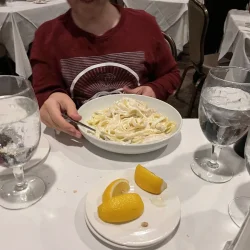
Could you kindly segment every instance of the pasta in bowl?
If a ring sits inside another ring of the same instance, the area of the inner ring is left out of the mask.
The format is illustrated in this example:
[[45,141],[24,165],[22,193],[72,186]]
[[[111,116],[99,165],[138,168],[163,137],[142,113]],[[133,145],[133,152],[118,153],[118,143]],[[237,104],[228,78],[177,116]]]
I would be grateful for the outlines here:
[[156,150],[167,145],[170,139],[180,131],[182,124],[182,119],[178,111],[168,104],[156,99],[139,95],[134,95],[119,94],[115,95],[110,95],[91,100],[83,105],[79,110],[79,114],[83,117],[81,121],[96,129],[96,134],[80,126],[79,128],[85,138],[95,145],[108,151],[125,154],[134,154],[145,153]]
[[109,107],[105,109],[94,112],[91,119],[88,122],[88,124],[96,129],[96,133],[95,134],[98,138],[122,143],[125,144],[138,144],[156,140],[161,140],[175,129],[175,122],[171,121],[166,117],[156,111],[155,109],[148,107],[147,103],[130,97],[126,97],[119,100]]

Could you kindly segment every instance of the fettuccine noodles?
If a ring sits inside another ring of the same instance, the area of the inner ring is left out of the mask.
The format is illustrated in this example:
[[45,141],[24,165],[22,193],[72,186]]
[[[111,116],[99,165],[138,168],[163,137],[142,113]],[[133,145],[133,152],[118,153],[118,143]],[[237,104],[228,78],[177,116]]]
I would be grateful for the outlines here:
[[175,126],[176,126],[175,122],[171,121],[166,117],[155,111],[155,110],[148,107],[147,104],[141,101],[130,98],[124,98],[120,100],[115,102],[111,107],[95,112],[92,117],[87,123],[92,126],[97,130],[95,134],[98,138],[128,144],[139,144],[155,140],[163,139],[165,137],[174,130]]

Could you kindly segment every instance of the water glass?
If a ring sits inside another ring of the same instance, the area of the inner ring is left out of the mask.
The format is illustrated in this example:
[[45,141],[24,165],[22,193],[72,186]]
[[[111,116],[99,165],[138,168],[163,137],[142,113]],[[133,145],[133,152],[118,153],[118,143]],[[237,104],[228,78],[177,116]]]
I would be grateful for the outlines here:
[[45,184],[40,178],[33,176],[24,177],[24,167],[34,154],[38,146],[41,133],[41,127],[38,104],[33,90],[29,81],[21,77],[9,76],[0,76],[0,150],[0,166],[8,168],[12,168],[13,172],[15,178],[4,182],[0,190],[0,205],[5,208],[10,209],[23,209],[37,202],[43,195],[45,191]]
[[237,141],[247,132],[250,121],[250,71],[247,69],[235,67],[218,67],[210,70],[208,76],[202,89],[199,106],[199,120],[202,131],[208,140],[212,145],[211,155],[200,153],[195,154],[194,161],[191,165],[193,172],[199,177],[206,181],[214,183],[221,183],[229,181],[233,176],[233,171],[219,157],[222,148],[233,144]]

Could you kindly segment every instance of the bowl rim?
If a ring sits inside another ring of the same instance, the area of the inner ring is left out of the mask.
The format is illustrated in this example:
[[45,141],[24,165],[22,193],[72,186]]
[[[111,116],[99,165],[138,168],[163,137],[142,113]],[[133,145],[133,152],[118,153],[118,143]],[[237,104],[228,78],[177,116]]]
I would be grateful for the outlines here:
[[[132,98],[136,96],[137,97],[139,96],[149,100],[150,99],[154,99],[170,107],[176,112],[180,119],[180,123],[178,129],[172,133],[168,134],[169,136],[161,140],[157,140],[145,143],[137,144],[123,144],[118,142],[101,140],[101,139],[98,138],[90,133],[87,133],[87,128],[83,128],[80,126],[78,126],[79,130],[83,133],[84,137],[85,135],[90,137],[97,141],[99,141],[102,143],[116,146],[131,147],[138,147],[154,145],[160,143],[164,142],[170,139],[180,132],[181,129],[183,124],[183,119],[178,110],[177,110],[171,105],[159,99],[158,99],[151,97],[141,95],[131,94],[112,94],[111,96],[118,96],[118,95],[122,97],[132,97]],[[104,99],[109,97],[110,95],[105,96],[99,97],[98,98],[90,100],[90,101],[82,105],[78,110],[79,114],[81,115],[79,111],[85,105],[89,103],[94,102],[98,99],[102,98]]]

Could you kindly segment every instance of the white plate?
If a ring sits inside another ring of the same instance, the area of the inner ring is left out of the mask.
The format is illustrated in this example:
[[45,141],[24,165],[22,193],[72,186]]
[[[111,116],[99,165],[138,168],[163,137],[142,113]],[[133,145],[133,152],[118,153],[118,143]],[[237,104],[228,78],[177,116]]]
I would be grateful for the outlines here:
[[[47,139],[43,136],[42,135],[37,149],[35,153],[29,162],[25,165],[24,169],[28,169],[36,165],[42,161],[48,154],[50,150],[50,145]],[[3,175],[5,175],[12,174],[12,170],[11,168],[7,168],[0,166],[0,176]]]
[[152,108],[163,115],[168,117],[172,121],[176,122],[176,127],[173,132],[172,132],[161,140],[159,140],[141,144],[123,144],[115,142],[102,140],[89,133],[88,130],[83,127],[79,126],[79,129],[85,138],[93,144],[102,149],[112,152],[123,154],[138,154],[151,152],[161,148],[171,143],[170,139],[176,135],[181,130],[182,124],[182,118],[178,111],[173,107],[165,102],[152,98],[146,96],[138,95],[119,94],[115,94],[97,98],[90,101],[80,107],[78,111],[83,118],[81,121],[86,124],[88,120],[92,117],[93,113],[99,110],[109,107],[114,104],[114,102],[119,100],[125,97],[129,97],[135,99],[146,102],[150,108]]
[[[134,169],[124,171],[118,171],[110,175],[103,179],[87,194],[85,207],[86,211],[86,215],[93,228],[103,237],[109,241],[111,241],[116,244],[129,247],[144,247],[159,243],[171,235],[178,225],[180,218],[181,211],[179,198],[172,189],[170,185],[160,196],[166,199],[164,207],[158,207],[153,204],[150,199],[157,197],[142,190],[134,183]],[[97,213],[97,208],[101,203],[102,194],[105,188],[114,180],[119,178],[124,178],[128,180],[130,184],[130,190],[140,195],[144,203],[144,212],[141,217],[129,223],[122,224],[118,225],[106,223],[100,220]],[[141,222],[147,222],[149,226],[145,228],[141,226]]]
[[[98,238],[101,241],[107,244],[108,245],[109,245],[116,248],[128,249],[128,250],[130,249],[135,250],[146,249],[143,247],[129,247],[116,244],[110,241],[109,241],[99,234],[98,233],[92,226],[89,221],[85,213],[85,221],[88,228],[94,236]],[[152,246],[151,244],[150,247],[156,245],[154,244]],[[149,246],[146,246],[147,249]]]

